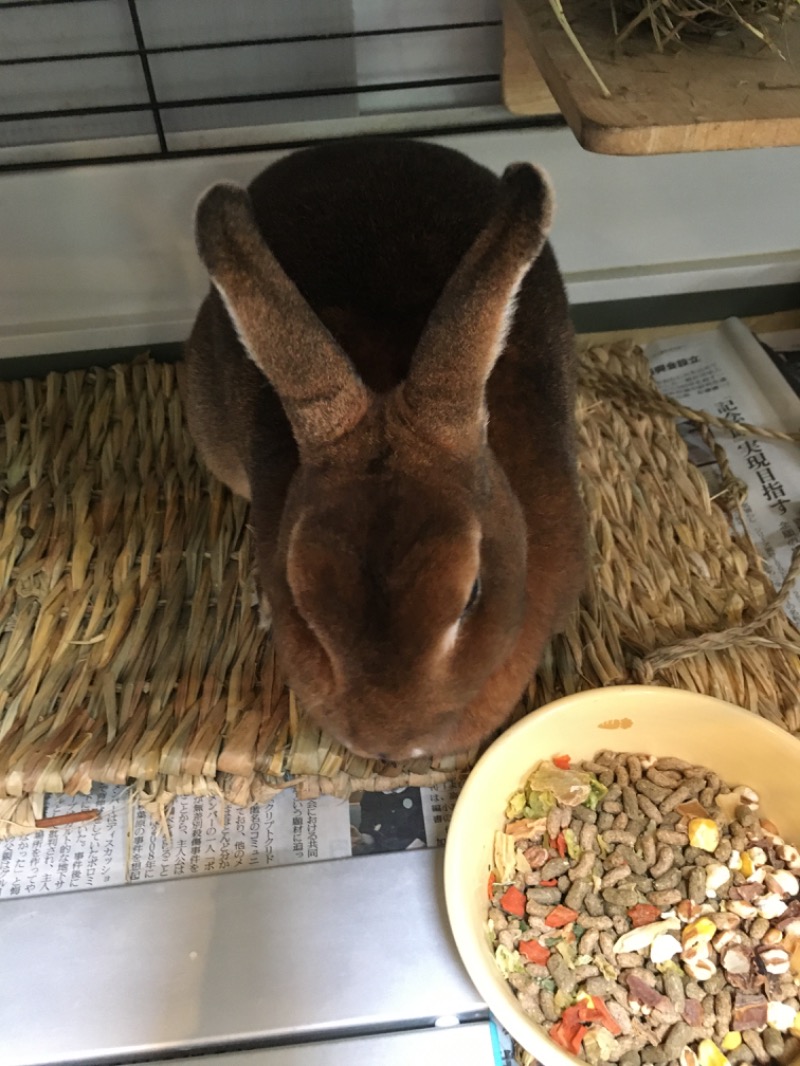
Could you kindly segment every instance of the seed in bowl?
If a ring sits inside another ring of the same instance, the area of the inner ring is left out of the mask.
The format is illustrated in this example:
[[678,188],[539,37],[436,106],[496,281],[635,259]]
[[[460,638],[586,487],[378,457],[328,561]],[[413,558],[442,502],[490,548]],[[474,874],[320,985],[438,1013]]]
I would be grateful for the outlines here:
[[564,755],[536,764],[525,785],[507,802],[505,827],[495,835],[489,894],[488,938],[498,966],[513,988],[523,1011],[565,1049],[591,1063],[620,1062],[622,1066],[720,1066],[790,1060],[800,1046],[800,854],[759,811],[759,796],[747,786],[729,787],[711,770],[674,758],[600,751],[593,759],[574,764]]

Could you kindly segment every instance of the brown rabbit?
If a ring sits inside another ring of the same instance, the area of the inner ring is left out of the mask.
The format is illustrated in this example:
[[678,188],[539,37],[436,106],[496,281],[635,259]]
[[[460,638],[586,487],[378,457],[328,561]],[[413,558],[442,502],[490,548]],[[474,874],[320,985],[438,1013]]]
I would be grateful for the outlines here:
[[282,158],[244,189],[223,183],[207,191],[196,211],[197,244],[213,285],[199,312],[186,352],[185,398],[191,432],[211,472],[250,501],[260,583],[271,608],[278,661],[304,708],[325,731],[356,752],[383,760],[450,753],[477,745],[504,724],[535,669],[544,645],[574,605],[584,574],[584,521],[576,481],[573,416],[575,361],[565,293],[547,237],[552,215],[551,191],[541,172],[527,165],[510,166],[501,179],[454,150],[419,142],[364,139],[315,147]]

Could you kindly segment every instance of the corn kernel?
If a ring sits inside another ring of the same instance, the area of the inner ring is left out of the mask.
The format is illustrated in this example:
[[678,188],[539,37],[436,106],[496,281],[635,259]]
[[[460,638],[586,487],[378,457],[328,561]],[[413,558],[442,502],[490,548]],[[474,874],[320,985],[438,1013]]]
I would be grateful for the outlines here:
[[688,833],[690,845],[708,852],[714,852],[720,843],[720,832],[718,826],[712,819],[702,818],[695,818],[688,821]]
[[741,872],[746,878],[751,876],[753,873],[755,868],[751,857],[746,851],[741,856]]
[[717,932],[716,926],[712,920],[704,916],[700,916],[693,921],[687,924],[682,931],[681,938],[684,949],[694,944],[710,942]]
[[734,1050],[742,1044],[742,1037],[740,1032],[736,1031],[728,1031],[721,1041],[721,1048],[727,1051]]
[[794,1036],[800,1038],[800,1010],[795,1015],[793,1023],[790,1029],[790,1033]]
[[728,1059],[712,1040],[707,1038],[702,1040],[698,1046],[698,1059],[701,1066],[728,1066]]

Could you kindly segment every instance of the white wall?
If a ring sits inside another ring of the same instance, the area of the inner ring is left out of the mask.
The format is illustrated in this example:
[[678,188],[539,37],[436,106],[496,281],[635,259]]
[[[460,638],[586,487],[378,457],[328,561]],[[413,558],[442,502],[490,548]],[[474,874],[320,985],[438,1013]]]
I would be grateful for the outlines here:
[[[0,357],[174,341],[184,337],[206,285],[193,248],[191,215],[199,193],[219,178],[246,181],[278,153],[243,155],[0,174]],[[559,205],[554,242],[574,303],[651,295],[800,282],[800,216],[797,205],[800,148],[640,158],[603,157],[583,152],[567,130],[459,134],[436,139],[462,150],[498,171],[515,159],[531,159],[547,167],[554,181]]]

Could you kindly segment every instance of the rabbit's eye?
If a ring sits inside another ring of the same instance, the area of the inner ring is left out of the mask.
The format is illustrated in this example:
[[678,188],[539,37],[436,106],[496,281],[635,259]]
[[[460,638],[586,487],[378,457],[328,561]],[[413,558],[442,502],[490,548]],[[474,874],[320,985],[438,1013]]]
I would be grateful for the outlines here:
[[478,576],[473,585],[469,597],[462,613],[462,616],[465,615],[474,608],[480,597],[481,591],[481,585],[480,576]]

